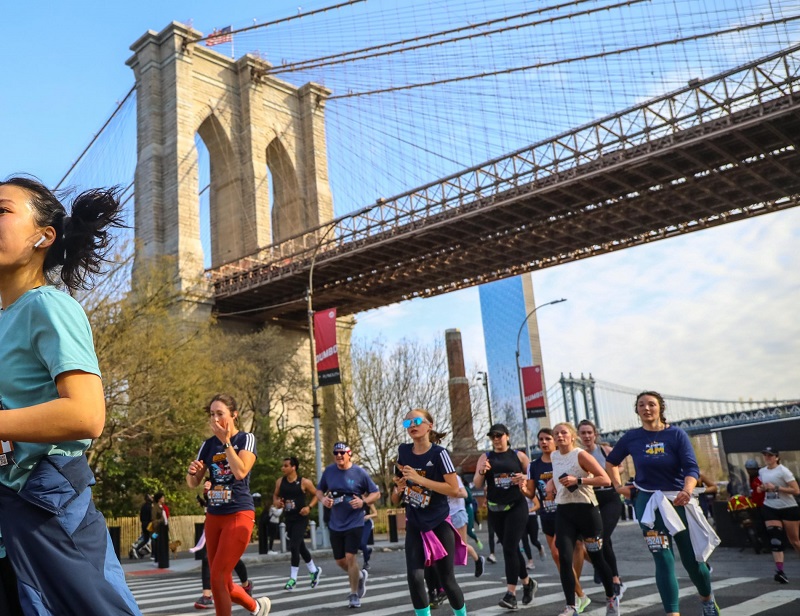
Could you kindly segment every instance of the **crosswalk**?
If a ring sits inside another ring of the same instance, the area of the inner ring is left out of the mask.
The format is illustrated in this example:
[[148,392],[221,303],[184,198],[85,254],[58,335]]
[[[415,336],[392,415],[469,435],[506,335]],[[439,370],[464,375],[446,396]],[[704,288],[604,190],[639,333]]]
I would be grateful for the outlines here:
[[[347,578],[338,572],[324,578],[319,587],[312,591],[304,578],[293,592],[281,591],[285,577],[267,575],[251,577],[258,595],[267,593],[272,601],[272,614],[283,616],[314,613],[323,610],[327,613],[347,613],[346,600],[349,589]],[[129,583],[144,616],[189,616],[201,613],[192,606],[200,595],[199,579],[196,574],[189,577],[176,577],[165,579],[131,579]],[[360,616],[391,616],[414,613],[409,598],[405,573],[370,577],[367,594],[362,600],[362,609],[348,612]],[[471,616],[496,616],[509,613],[495,604],[503,590],[502,584],[488,576],[477,579],[467,573],[457,575]],[[724,616],[753,616],[794,604],[789,612],[800,603],[800,590],[780,589],[723,609]],[[626,580],[627,589],[622,604],[622,614],[663,614],[658,593],[651,578]],[[538,576],[539,590],[531,606],[521,606],[519,611],[534,615],[559,613],[564,600],[559,581],[555,575]],[[585,588],[593,602],[583,613],[587,616],[605,616],[602,586]],[[715,590],[721,596],[723,589],[747,584],[757,579],[750,577],[732,577],[713,581]],[[694,596],[695,590],[685,579],[681,586],[681,597]],[[446,616],[452,612],[445,604],[434,615]],[[242,608],[234,607],[234,614],[247,614]]]

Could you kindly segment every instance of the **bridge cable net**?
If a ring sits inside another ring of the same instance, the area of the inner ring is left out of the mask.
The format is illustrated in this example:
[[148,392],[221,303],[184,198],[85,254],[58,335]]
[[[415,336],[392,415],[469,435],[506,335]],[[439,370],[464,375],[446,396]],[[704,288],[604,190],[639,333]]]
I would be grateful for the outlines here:
[[[297,15],[265,14],[262,27],[233,23],[235,54],[252,53],[272,63],[271,75],[299,86],[312,80],[333,91],[326,107],[329,173],[336,216],[354,215],[351,221],[327,236],[331,243],[358,236],[368,227],[429,206],[432,191],[440,191],[440,200],[459,202],[463,179],[442,183],[419,199],[411,195],[398,205],[391,197],[573,129],[655,97],[791,46],[800,33],[800,0],[579,0],[537,3],[515,0],[382,0],[378,2],[328,2],[309,2]],[[135,127],[125,130],[118,115],[70,175],[77,185],[89,185],[97,177],[108,177],[118,184],[132,183],[131,157],[135,158]],[[491,185],[495,178],[484,169],[473,174],[472,191]],[[201,176],[198,188],[199,200],[208,181]],[[213,48],[223,53],[230,52],[230,43]],[[203,168],[202,144],[198,142],[199,164]],[[258,257],[268,259],[276,253],[271,249]],[[194,24],[208,35],[214,28]]]

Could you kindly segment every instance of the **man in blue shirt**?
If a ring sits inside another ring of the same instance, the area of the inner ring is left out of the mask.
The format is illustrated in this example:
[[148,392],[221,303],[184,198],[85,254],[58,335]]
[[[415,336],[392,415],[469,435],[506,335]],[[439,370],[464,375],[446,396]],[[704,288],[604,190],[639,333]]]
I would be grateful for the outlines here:
[[380,491],[367,472],[351,462],[352,453],[350,448],[345,442],[337,442],[332,449],[335,463],[328,466],[323,473],[317,489],[317,497],[330,512],[329,531],[333,555],[338,565],[348,573],[350,583],[349,608],[360,607],[360,599],[366,593],[367,570],[360,571],[356,557],[360,546],[364,523],[364,505],[374,504],[380,498]]

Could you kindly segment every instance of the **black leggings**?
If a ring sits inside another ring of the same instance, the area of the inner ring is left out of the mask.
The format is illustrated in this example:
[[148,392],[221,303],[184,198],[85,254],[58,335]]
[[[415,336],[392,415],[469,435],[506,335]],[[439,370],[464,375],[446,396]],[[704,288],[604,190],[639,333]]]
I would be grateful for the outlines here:
[[528,515],[526,531],[522,538],[523,548],[528,559],[531,560],[532,556],[531,544],[541,552],[543,548],[542,545],[538,539],[539,527],[537,515]]
[[509,510],[498,512],[489,511],[488,515],[492,526],[498,537],[503,549],[505,572],[507,584],[516,585],[519,579],[526,579],[528,575],[524,557],[519,548],[520,542],[526,530],[526,520],[528,513],[526,501],[522,499],[513,504]]
[[614,490],[602,490],[595,493],[598,500],[603,530],[603,544],[602,553],[605,560],[612,572],[613,576],[618,577],[618,573],[617,560],[613,548],[611,537],[622,515],[623,505],[618,493]]
[[[573,567],[573,553],[576,541],[580,538],[585,540],[590,539],[602,538],[602,523],[599,508],[591,504],[576,503],[558,505],[556,515],[556,546],[559,552],[560,570],[560,577],[567,605],[575,606],[575,579]],[[586,550],[596,571],[600,574],[607,597],[614,596],[613,581],[611,571],[603,556],[603,552]]]
[[[211,590],[210,573],[207,555],[204,553],[202,558],[201,573],[202,586],[203,590]],[[240,580],[240,584],[248,580],[248,574],[246,566],[242,560],[239,560],[234,568]]]
[[289,546],[291,554],[291,566],[296,567],[300,565],[300,557],[302,556],[304,562],[307,563],[311,561],[311,556],[305,543],[305,533],[308,523],[308,517],[301,517],[298,519],[290,521],[286,521],[286,530],[289,540]]
[[[447,553],[445,557],[433,563],[439,582],[444,589],[451,607],[455,610],[461,609],[465,605],[463,593],[457,583],[454,572],[455,530],[448,522],[444,521],[432,529]],[[424,570],[425,562],[425,553],[421,533],[413,528],[407,528],[405,543],[405,552],[407,568],[407,579],[412,603],[415,609],[423,609],[429,605],[429,599],[426,591]]]

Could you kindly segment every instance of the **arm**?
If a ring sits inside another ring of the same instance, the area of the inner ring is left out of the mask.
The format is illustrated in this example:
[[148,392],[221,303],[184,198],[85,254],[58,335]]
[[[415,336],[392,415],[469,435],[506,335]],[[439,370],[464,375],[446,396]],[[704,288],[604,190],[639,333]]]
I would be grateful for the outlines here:
[[280,478],[276,481],[275,488],[273,494],[273,506],[278,507],[283,507],[283,502],[279,495],[280,491],[280,487],[282,482],[282,478]]
[[522,473],[516,474],[513,479],[513,484],[519,486],[521,491],[525,494],[525,486],[527,479],[527,470],[529,466],[530,462],[529,458],[524,452],[518,451],[517,456],[520,462],[521,467],[526,470]]
[[205,446],[204,442],[198,453],[197,459],[193,460],[189,465],[187,470],[186,481],[187,485],[191,488],[197,488],[204,480],[206,468],[205,464],[201,459]]
[[492,468],[485,453],[483,453],[479,458],[476,467],[476,472],[473,479],[474,486],[479,489],[484,487],[485,481],[485,473]]
[[[318,499],[315,488],[312,482],[308,479],[304,478],[302,482],[303,488],[306,493],[312,496],[311,501],[307,505],[300,509],[300,515],[307,516],[313,508],[318,503]],[[305,513],[303,512],[305,509]]]
[[99,376],[78,370],[74,370],[60,373],[54,378],[59,397],[54,400],[20,409],[4,410],[0,415],[0,434],[3,440],[37,443],[57,443],[63,441],[98,438],[101,434],[105,423],[105,399],[101,380]]
[[581,450],[578,455],[578,460],[579,464],[583,470],[595,476],[591,477],[579,478],[569,475],[559,479],[559,482],[566,487],[577,485],[586,485],[594,487],[604,487],[609,486],[611,482],[606,472],[600,465],[595,458],[586,452]]
[[691,498],[692,492],[697,484],[700,473],[695,454],[688,436],[685,432],[681,431],[681,439],[679,452],[685,473],[684,480],[684,485],[672,503],[677,506],[682,506],[687,504]]

